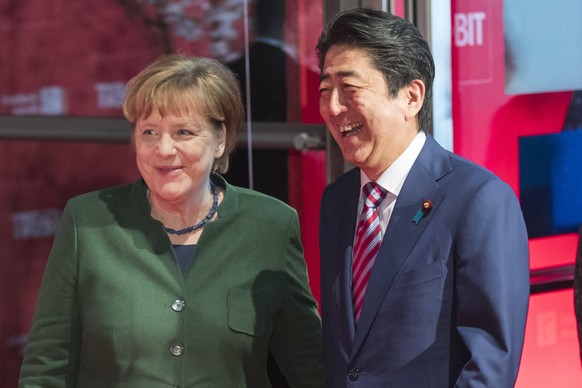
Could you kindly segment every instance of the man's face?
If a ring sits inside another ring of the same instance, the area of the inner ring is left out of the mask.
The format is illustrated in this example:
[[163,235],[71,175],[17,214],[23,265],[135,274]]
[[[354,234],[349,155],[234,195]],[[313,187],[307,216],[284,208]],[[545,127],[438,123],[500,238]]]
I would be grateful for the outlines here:
[[370,56],[365,50],[350,46],[338,45],[330,48],[326,55],[321,73],[320,92],[320,113],[328,128],[341,150],[345,160],[361,168],[369,178],[375,179],[403,152],[417,132],[415,115],[417,111],[410,110],[410,87],[403,87],[395,97],[390,97],[386,80],[381,72],[373,66]]

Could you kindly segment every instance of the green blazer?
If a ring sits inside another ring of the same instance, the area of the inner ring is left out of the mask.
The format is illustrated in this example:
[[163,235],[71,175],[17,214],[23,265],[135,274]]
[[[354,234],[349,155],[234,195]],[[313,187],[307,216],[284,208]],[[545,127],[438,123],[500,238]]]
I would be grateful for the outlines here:
[[24,355],[19,387],[134,387],[138,388],[157,387],[270,387],[266,366],[269,350],[292,387],[323,387],[321,360],[321,326],[316,304],[309,288],[296,211],[284,203],[259,193],[227,184],[219,175],[212,175],[213,181],[227,190],[218,210],[219,218],[205,226],[191,267],[183,275],[177,264],[169,239],[160,222],[151,218],[141,179],[134,184],[106,189],[76,197],[67,203],[44,274],[32,327]]

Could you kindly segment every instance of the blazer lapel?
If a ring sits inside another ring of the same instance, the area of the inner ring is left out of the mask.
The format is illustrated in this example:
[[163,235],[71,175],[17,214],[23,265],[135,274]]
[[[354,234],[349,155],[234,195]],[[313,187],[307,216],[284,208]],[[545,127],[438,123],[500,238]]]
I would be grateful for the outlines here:
[[[398,198],[384,236],[383,241],[370,277],[358,326],[355,335],[352,350],[352,357],[356,354],[372,324],[397,274],[431,219],[436,212],[444,196],[436,181],[451,170],[446,153],[431,137],[427,135],[427,141],[420,154],[409,173]],[[432,201],[432,210],[421,219],[416,223],[412,221],[421,208],[423,201],[428,199]]]

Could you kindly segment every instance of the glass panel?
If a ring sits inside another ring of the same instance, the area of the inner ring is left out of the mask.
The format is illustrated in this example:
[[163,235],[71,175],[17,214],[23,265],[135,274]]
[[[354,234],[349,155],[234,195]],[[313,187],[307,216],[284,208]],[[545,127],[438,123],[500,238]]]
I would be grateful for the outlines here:
[[317,73],[314,48],[322,21],[321,1],[294,0],[282,1],[257,0],[119,0],[100,2],[81,0],[71,3],[65,0],[24,0],[17,2],[3,2],[0,7],[0,115],[25,115],[122,117],[121,111],[125,82],[162,53],[178,52],[221,59],[240,75],[242,84],[246,87],[245,41],[250,41],[249,53],[251,97],[256,100],[253,108],[249,109],[251,121],[302,121],[301,110],[313,108],[304,104],[308,93],[318,93],[304,89],[310,72]]
[[310,39],[314,34],[308,35],[307,31],[321,31],[321,2],[300,0],[277,1],[267,0],[256,0],[249,4],[248,33],[250,45],[244,53],[226,62],[240,77],[249,120],[249,143],[246,150],[240,149],[234,154],[231,170],[225,177],[233,184],[248,186],[286,201],[288,200],[288,153],[286,149],[260,149],[252,145],[252,140],[255,136],[253,123],[262,122],[319,122],[317,85],[319,76],[316,64],[314,48],[316,40]]
[[[321,29],[321,1],[296,0],[280,1],[258,0],[113,0],[102,2],[81,0],[71,3],[64,0],[24,0],[17,2],[2,2],[0,9],[0,116],[47,116],[63,118],[77,117],[92,118],[97,117],[123,119],[121,108],[127,81],[149,63],[163,53],[177,52],[219,58],[239,74],[245,98],[248,80],[250,94],[248,133],[245,137],[252,151],[256,140],[262,140],[262,133],[253,133],[253,122],[321,123],[318,112],[317,91],[318,74],[314,50],[317,34]],[[229,175],[237,185],[251,186],[286,200],[287,186],[287,162],[286,149],[274,149],[267,145],[255,150],[254,161],[243,145],[234,156],[232,165],[240,168]],[[0,121],[0,130],[13,129],[11,124]],[[80,131],[84,128],[83,123],[77,123]],[[246,64],[251,77],[247,80]],[[248,48],[244,42],[252,42]]]
[[[127,81],[161,54],[177,51],[187,54],[220,58],[234,69],[247,50],[244,31],[247,26],[251,66],[268,62],[251,83],[250,93],[253,100],[255,87],[261,92],[258,102],[253,101],[248,128],[253,143],[261,137],[264,128],[290,133],[305,129],[302,123],[319,124],[317,83],[318,77],[314,48],[321,26],[321,1],[303,0],[273,1],[213,0],[50,0],[0,0],[0,139],[0,154],[5,158],[0,170],[0,219],[6,227],[0,245],[6,249],[0,260],[6,271],[0,282],[7,303],[0,303],[0,325],[4,328],[0,340],[5,345],[0,352],[0,386],[16,386],[24,346],[35,306],[37,292],[60,214],[67,200],[78,194],[135,180],[138,174],[133,153],[128,145],[129,129],[121,110]],[[302,184],[288,184],[289,166],[286,146],[263,146],[253,152],[255,188],[285,200],[289,189],[295,190],[295,201],[305,209],[308,236],[304,240],[305,256],[311,271],[317,267],[316,225],[319,200],[315,193],[323,192],[324,158],[319,154],[294,153],[295,164],[300,166],[293,177]],[[233,183],[248,186],[247,150],[242,146],[233,160],[235,166],[227,178]],[[279,54],[254,52],[260,41],[279,50]],[[262,38],[263,28],[276,27],[275,36]],[[276,108],[260,107],[278,101]],[[239,76],[246,77],[246,70],[240,70]],[[276,8],[258,9],[264,5]]]
[[[214,56],[222,49],[221,36],[240,28],[243,20],[232,17],[243,13],[228,2],[184,0],[180,1],[158,0],[121,0],[98,2],[83,0],[73,2],[58,0],[48,2],[40,0],[25,0],[17,2],[4,2],[1,6],[0,52],[3,59],[0,63],[0,115],[47,115],[120,117],[125,83],[142,68],[162,53],[180,51],[202,56]],[[237,42],[227,49],[234,51],[243,49],[244,44]]]

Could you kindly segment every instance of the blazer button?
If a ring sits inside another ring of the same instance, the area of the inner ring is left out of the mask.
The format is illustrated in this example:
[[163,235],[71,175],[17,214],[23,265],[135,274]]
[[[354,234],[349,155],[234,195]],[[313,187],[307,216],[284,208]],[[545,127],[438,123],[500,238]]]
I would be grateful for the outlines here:
[[178,299],[174,301],[171,306],[172,309],[177,312],[181,312],[185,307],[185,301]]
[[359,377],[360,372],[358,368],[353,368],[355,369],[350,370],[348,374],[350,381],[356,381]]
[[179,344],[175,344],[170,347],[170,353],[175,356],[180,356],[183,354],[184,348],[184,347]]

